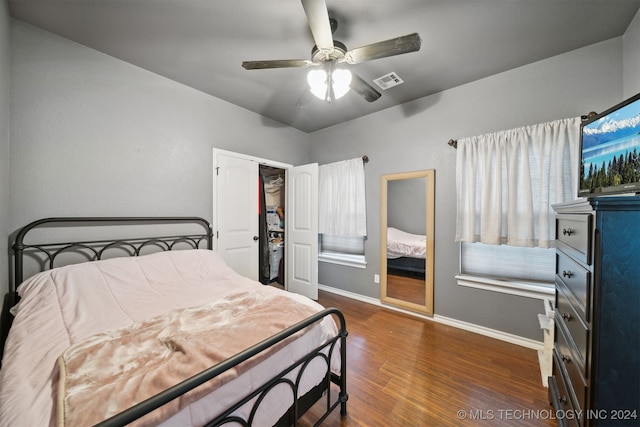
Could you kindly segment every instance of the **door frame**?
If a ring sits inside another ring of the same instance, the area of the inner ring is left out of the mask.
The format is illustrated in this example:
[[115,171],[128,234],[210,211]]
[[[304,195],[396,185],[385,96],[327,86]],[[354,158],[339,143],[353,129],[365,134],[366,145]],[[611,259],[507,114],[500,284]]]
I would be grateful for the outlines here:
[[[256,162],[258,167],[261,165],[283,169],[285,170],[285,186],[288,179],[289,181],[289,175],[296,167],[290,164],[224,150],[213,148],[213,161],[212,180],[213,184],[212,215],[212,225],[214,233],[214,238],[213,249],[218,251],[218,233],[219,229],[218,218],[218,155],[223,155],[229,157],[233,157],[249,161]],[[289,291],[290,278],[288,262],[290,265],[291,253],[293,246],[293,240],[286,237],[290,226],[290,221],[285,220],[285,262],[286,268],[284,288]],[[318,259],[317,246],[314,246],[316,251],[312,256],[315,260],[315,264],[313,267],[312,282],[315,283],[315,293],[307,296],[313,299],[314,295],[317,299],[317,290],[318,282],[317,278],[318,266]],[[287,189],[285,197],[285,213],[287,210],[287,204],[292,203],[289,194],[289,189]],[[259,267],[259,263],[256,259],[256,271]],[[310,166],[309,164],[297,166],[302,167]],[[316,170],[316,180],[317,178],[317,164],[315,164]],[[316,239],[317,237],[317,223],[316,225]]]

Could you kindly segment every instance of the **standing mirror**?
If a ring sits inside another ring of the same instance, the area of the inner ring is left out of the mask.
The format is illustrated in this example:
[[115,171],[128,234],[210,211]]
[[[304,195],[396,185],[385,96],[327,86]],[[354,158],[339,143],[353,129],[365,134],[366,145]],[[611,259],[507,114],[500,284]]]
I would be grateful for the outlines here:
[[385,175],[381,176],[381,257],[381,272],[380,276],[381,294],[381,302],[429,315],[433,315],[434,242],[435,193],[435,170],[420,171]]

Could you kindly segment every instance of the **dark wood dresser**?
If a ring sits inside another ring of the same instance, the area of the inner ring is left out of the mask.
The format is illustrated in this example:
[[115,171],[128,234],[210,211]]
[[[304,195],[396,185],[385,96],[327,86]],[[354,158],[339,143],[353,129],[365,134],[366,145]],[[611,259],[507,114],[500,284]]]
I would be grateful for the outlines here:
[[640,197],[629,196],[619,197],[588,198],[552,206],[556,213],[556,256],[555,339],[553,355],[553,374],[549,379],[549,394],[560,426],[640,426]]

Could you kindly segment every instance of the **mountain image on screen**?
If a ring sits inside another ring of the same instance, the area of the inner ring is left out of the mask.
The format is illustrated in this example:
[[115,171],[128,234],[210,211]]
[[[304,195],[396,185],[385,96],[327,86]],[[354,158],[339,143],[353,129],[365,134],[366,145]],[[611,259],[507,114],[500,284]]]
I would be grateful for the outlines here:
[[618,119],[615,117],[609,117],[605,120],[598,120],[585,127],[583,135],[583,148],[586,149],[605,143],[617,141],[640,133],[640,105],[637,105],[638,111],[636,115],[632,117]]
[[582,126],[581,142],[582,146],[581,153],[580,192],[620,192],[625,190],[636,191],[636,184],[640,183],[640,97],[631,98],[632,102],[625,102],[609,110]]

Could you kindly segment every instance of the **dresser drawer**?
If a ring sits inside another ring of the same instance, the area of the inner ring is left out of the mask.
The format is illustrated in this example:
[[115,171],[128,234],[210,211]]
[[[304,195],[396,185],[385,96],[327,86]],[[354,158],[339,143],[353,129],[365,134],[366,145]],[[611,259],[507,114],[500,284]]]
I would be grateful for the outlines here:
[[566,287],[570,291],[571,295],[575,301],[575,305],[579,315],[587,322],[590,321],[590,317],[588,307],[590,307],[590,292],[591,272],[583,267],[559,249],[556,253],[556,273],[557,277]]
[[586,379],[588,377],[586,368],[586,364],[588,355],[589,329],[583,322],[581,318],[569,301],[561,285],[557,285],[556,315],[559,317],[557,324],[564,325],[564,327],[569,334],[569,342],[573,341],[577,353],[580,357],[579,363],[581,372]]
[[570,247],[573,255],[577,259],[586,264],[591,265],[592,261],[591,247],[592,233],[592,216],[588,214],[577,214],[575,215],[563,214],[557,216],[556,223],[556,239]]
[[566,386],[569,395],[573,394],[574,402],[574,408],[577,412],[586,407],[586,402],[587,388],[586,383],[581,373],[581,368],[576,360],[575,351],[570,343],[564,335],[565,333],[561,327],[556,327],[556,345],[554,351],[554,358],[557,358],[557,362],[562,371],[566,372],[568,383]]
[[579,426],[577,418],[573,416],[569,417],[565,414],[576,414],[572,401],[573,397],[570,397],[567,386],[567,382],[555,350],[553,354],[553,374],[548,380],[548,387],[549,399],[553,406],[555,414],[557,418],[558,427],[570,426],[575,427]]

